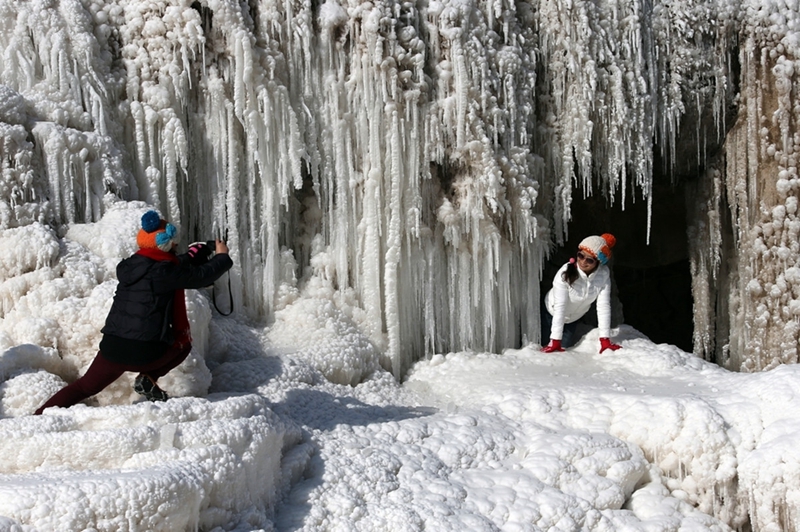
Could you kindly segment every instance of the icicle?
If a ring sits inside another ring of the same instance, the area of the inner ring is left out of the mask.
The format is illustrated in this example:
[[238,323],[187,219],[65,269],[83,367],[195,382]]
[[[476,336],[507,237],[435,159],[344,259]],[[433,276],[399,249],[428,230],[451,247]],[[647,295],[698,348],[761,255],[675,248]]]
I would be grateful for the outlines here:
[[181,225],[181,214],[178,199],[178,189],[177,185],[178,169],[178,165],[182,163],[179,150],[181,148],[175,144],[176,136],[179,140],[182,135],[182,127],[179,120],[174,116],[169,116],[171,113],[165,113],[170,117],[166,119],[166,125],[163,131],[162,155],[163,159],[163,177],[165,181],[166,197],[168,208],[165,214],[179,230]]
[[388,216],[384,272],[385,308],[388,342],[388,355],[392,359],[395,377],[400,379],[402,364],[400,358],[401,354],[400,349],[398,300],[400,296],[399,292],[397,267],[400,260],[401,231],[402,203],[402,191],[404,187],[403,167],[400,159],[401,155],[399,123],[398,111],[394,105],[387,105],[387,120],[391,125],[389,130],[388,147],[391,159],[388,173],[391,185],[389,189]]

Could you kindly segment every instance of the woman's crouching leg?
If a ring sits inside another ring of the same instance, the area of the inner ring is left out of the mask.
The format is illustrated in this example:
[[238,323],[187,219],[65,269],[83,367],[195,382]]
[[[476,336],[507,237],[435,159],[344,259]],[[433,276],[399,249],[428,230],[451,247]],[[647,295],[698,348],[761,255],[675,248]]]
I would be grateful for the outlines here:
[[99,352],[85,374],[76,381],[59,391],[38,409],[33,413],[39,416],[46,408],[57,406],[66,408],[98,393],[122,375],[125,370],[123,366],[106,360]]

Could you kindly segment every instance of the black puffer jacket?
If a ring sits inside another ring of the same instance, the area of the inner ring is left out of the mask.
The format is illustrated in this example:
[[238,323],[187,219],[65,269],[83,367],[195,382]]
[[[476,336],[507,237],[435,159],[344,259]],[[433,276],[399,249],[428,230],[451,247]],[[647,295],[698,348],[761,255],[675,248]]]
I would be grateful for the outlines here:
[[170,344],[174,341],[172,330],[172,309],[176,289],[193,289],[209,286],[234,264],[227,254],[218,254],[203,265],[192,265],[186,254],[178,256],[179,262],[159,261],[136,254],[118,263],[117,276],[119,282],[111,309],[101,332],[106,335],[112,335],[122,339]]

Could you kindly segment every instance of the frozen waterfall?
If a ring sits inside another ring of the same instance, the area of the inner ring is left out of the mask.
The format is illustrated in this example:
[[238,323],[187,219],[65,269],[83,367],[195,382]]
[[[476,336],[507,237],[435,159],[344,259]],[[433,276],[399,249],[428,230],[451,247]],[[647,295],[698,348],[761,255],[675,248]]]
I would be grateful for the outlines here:
[[[800,303],[797,197],[794,64],[800,27],[796,1],[520,1],[338,2],[198,0],[0,0],[0,188],[0,228],[43,222],[54,226],[97,220],[114,201],[141,200],[153,205],[180,227],[184,241],[225,236],[236,265],[232,283],[236,305],[256,317],[267,317],[310,282],[327,284],[335,298],[353,303],[352,319],[384,353],[383,363],[400,376],[414,359],[429,353],[470,348],[495,351],[539,339],[539,284],[544,258],[567,234],[572,195],[603,195],[609,203],[652,202],[654,153],[669,165],[676,164],[676,138],[688,125],[711,122],[710,134],[698,128],[697,159],[709,164],[694,200],[692,251],[695,304],[695,350],[703,355],[725,348],[743,368],[757,369],[773,363],[753,342],[756,333],[781,350],[780,361],[796,362]],[[725,136],[725,114],[734,101],[740,114],[721,156],[705,152],[704,135]],[[729,315],[716,301],[730,287]],[[730,335],[717,341],[722,322]]]

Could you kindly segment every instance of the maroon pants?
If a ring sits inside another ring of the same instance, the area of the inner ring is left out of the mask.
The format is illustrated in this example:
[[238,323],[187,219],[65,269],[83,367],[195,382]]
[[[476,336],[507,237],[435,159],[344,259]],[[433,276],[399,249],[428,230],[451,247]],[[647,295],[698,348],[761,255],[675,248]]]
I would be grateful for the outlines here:
[[185,360],[191,350],[191,344],[182,344],[176,343],[169,347],[162,357],[146,365],[131,365],[118,363],[107,360],[99,352],[84,375],[58,392],[43,405],[35,411],[35,415],[41,414],[44,409],[54,406],[69,407],[89,397],[98,393],[117,379],[126,371],[137,372],[148,375],[155,381],[176,367]]

